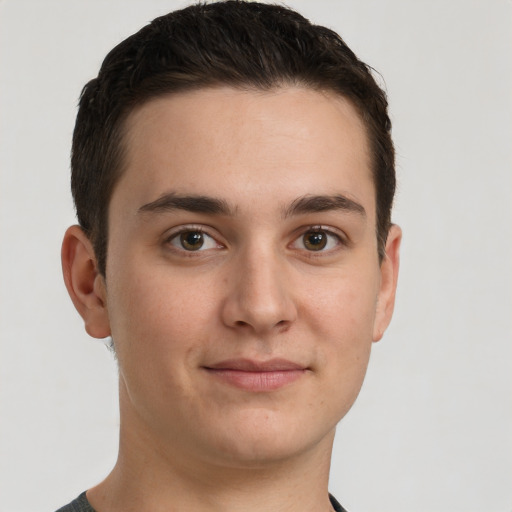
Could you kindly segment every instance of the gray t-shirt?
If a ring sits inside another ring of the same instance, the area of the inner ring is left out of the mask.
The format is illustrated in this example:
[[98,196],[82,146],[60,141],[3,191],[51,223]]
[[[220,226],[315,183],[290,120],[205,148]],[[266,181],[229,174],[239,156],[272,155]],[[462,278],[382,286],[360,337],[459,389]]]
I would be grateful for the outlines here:
[[96,512],[92,507],[88,501],[86,496],[86,492],[84,492],[77,497],[77,498],[67,505],[66,505],[55,512]]

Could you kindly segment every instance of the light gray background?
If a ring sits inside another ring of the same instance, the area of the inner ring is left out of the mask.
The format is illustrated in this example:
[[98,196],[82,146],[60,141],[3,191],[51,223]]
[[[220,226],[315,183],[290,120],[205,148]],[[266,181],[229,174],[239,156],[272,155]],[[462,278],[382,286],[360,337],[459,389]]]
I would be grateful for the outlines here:
[[[378,0],[296,1],[289,2],[313,20],[337,29],[359,56],[383,74],[389,94],[398,158],[399,190],[394,218],[404,229],[401,277],[395,318],[383,341],[375,346],[367,379],[357,404],[339,427],[332,468],[331,490],[352,512],[512,512],[512,211],[512,87],[511,2],[507,0]],[[118,423],[115,363],[100,342],[88,338],[62,284],[59,251],[63,231],[75,220],[68,185],[68,156],[77,98],[83,84],[95,75],[105,54],[115,44],[157,15],[186,4],[180,1],[0,0],[0,510],[7,512],[52,511],[104,477],[115,461]]]

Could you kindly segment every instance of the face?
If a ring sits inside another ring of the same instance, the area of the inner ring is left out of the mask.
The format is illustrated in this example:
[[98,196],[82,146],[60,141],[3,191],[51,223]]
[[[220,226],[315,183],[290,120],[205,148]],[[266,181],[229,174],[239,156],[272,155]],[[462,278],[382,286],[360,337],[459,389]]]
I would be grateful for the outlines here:
[[363,380],[372,342],[380,338],[391,316],[396,264],[385,259],[381,266],[377,254],[375,196],[365,129],[353,106],[341,97],[305,89],[285,88],[269,92],[217,88],[173,95],[148,102],[130,115],[126,128],[126,166],[110,202],[106,282],[101,292],[105,297],[105,322],[116,346],[120,371],[122,429],[142,432],[158,446],[170,446],[195,458],[229,464],[250,465],[282,460],[331,446],[335,426],[354,402]]

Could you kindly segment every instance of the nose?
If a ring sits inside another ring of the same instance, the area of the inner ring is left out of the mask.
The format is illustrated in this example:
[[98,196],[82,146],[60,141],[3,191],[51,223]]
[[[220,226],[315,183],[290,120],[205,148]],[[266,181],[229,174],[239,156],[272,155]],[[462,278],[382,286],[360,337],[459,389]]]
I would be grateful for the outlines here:
[[226,294],[226,298],[223,304],[222,317],[224,324],[230,327],[251,332],[258,335],[263,335],[273,332],[279,332],[287,330],[297,317],[297,308],[294,300],[291,280],[287,275],[285,264],[270,248],[257,251],[248,251],[237,260],[236,264],[231,267]]

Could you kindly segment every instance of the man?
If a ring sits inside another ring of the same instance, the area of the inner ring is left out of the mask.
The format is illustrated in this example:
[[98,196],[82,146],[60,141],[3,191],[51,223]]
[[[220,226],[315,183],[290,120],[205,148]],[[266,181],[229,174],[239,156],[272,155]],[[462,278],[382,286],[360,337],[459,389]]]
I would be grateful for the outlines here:
[[73,141],[72,186],[80,226],[72,226],[65,234],[62,252],[64,278],[71,297],[91,337],[111,337],[118,362],[121,421],[118,460],[110,475],[61,511],[207,511],[319,511],[344,510],[326,490],[335,427],[354,402],[364,378],[372,342],[380,340],[392,316],[401,232],[389,220],[395,185],[394,156],[385,96],[369,72],[337,35],[280,6],[230,1],[189,7],[157,19],[113,49],[106,58],[97,78],[87,84],[82,94]]

